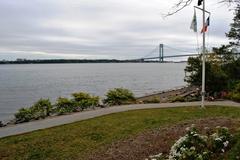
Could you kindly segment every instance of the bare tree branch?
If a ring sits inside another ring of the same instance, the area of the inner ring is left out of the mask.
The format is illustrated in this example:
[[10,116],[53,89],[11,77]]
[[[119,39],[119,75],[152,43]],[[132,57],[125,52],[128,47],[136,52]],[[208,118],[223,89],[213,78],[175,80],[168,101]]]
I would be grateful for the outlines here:
[[[178,3],[177,3],[172,7],[172,11],[168,12],[169,13],[162,15],[165,17],[167,17],[175,14],[191,4],[193,1],[194,0],[179,0]],[[219,0],[219,3],[224,3],[230,6],[230,5],[234,4],[235,5],[240,5],[240,0]]]
[[172,10],[174,11],[171,11],[164,15],[164,17],[167,17],[175,14],[183,9],[192,3],[193,0],[179,0],[179,2],[173,6]]

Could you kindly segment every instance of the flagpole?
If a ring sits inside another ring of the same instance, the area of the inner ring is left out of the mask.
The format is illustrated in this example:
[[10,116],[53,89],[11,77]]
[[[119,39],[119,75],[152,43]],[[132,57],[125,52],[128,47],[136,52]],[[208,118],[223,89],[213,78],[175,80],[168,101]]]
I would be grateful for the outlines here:
[[[205,46],[206,48],[205,34],[206,36],[205,31],[203,31],[203,44],[202,59],[202,102],[201,107],[203,108],[205,107],[204,103],[205,99],[205,78],[206,80],[205,75],[205,59],[206,61],[205,56],[206,49]],[[203,30],[205,27],[205,0],[203,0]]]

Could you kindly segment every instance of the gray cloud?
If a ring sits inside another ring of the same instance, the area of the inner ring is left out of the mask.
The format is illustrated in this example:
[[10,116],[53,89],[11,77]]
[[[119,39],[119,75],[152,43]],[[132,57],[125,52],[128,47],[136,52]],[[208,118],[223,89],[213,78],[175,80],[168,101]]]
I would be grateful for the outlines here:
[[[147,54],[160,43],[163,43],[173,47],[192,52],[196,49],[196,36],[189,28],[191,21],[193,12],[193,8],[189,7],[173,16],[165,19],[161,18],[161,13],[166,13],[176,1],[152,0],[151,2],[146,0],[124,0],[120,1],[108,0],[99,1],[95,0],[22,0],[2,0],[0,3],[0,24],[1,28],[0,33],[0,59],[6,59],[27,58],[31,59],[40,58],[119,58],[124,59],[141,57]],[[229,30],[229,24],[232,18],[232,13],[224,6],[215,5],[217,1],[213,1],[207,5],[212,13],[208,42],[208,47],[217,46],[223,43],[228,43],[224,33]],[[166,49],[167,54],[181,54],[175,50]],[[199,26],[201,23],[201,16],[198,12]]]

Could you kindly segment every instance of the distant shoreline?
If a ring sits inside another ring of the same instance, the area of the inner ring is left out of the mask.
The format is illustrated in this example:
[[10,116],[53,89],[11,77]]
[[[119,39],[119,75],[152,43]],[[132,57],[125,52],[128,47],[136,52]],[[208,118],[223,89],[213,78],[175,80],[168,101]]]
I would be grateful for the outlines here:
[[[40,59],[32,60],[22,59],[18,59],[14,61],[12,61],[4,60],[0,61],[0,65],[9,64],[79,64],[84,63],[82,64],[91,63],[159,63],[159,61],[153,61],[135,60],[126,60],[108,59],[91,60],[87,59],[50,59],[38,60]],[[162,63],[186,63],[186,61],[181,61],[177,62],[171,61],[166,61]]]

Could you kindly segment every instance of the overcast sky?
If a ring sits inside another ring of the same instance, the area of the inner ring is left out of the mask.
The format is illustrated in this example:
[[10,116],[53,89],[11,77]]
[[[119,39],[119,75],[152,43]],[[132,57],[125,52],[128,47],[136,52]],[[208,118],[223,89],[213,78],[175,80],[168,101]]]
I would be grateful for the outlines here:
[[[13,60],[17,58],[37,59],[62,58],[87,58],[91,59],[96,58],[110,58],[127,59],[143,57],[153,50],[160,42],[170,47],[179,49],[177,50],[165,48],[165,55],[182,54],[178,50],[183,50],[192,53],[197,47],[197,40],[196,35],[189,29],[193,15],[193,7],[191,6],[176,14],[167,18],[162,18],[162,14],[167,13],[176,2],[178,0],[85,0],[0,0],[0,59]],[[225,34],[229,29],[229,23],[232,21],[233,15],[226,6],[219,5],[215,0],[208,0],[207,5],[207,9],[212,12],[211,23],[210,29],[208,34],[207,43],[209,47],[216,46],[227,42]],[[198,24],[201,25],[201,12],[198,10]],[[199,33],[199,41],[202,40]],[[198,2],[195,0],[194,5]]]

